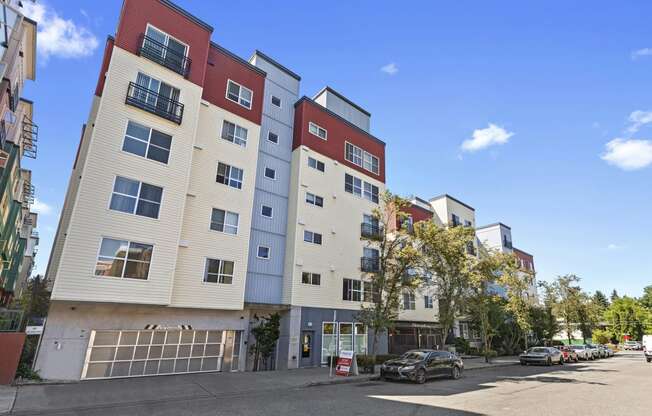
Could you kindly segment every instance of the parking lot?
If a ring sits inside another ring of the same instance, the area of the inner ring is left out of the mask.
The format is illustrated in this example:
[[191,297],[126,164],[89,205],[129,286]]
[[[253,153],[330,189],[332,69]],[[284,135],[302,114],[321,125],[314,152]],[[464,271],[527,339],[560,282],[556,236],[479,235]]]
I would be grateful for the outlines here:
[[[524,415],[572,414],[585,415],[619,415],[625,413],[646,414],[652,406],[652,365],[646,363],[641,352],[625,352],[608,359],[549,367],[541,366],[511,366],[469,371],[459,380],[432,380],[423,385],[400,382],[370,381],[352,384],[300,387],[275,381],[274,373],[258,375],[249,373],[230,379],[228,387],[221,383],[224,379],[217,375],[178,376],[160,383],[161,378],[130,380],[128,384],[118,380],[54,386],[24,386],[19,389],[13,414],[100,415],[321,415],[339,414],[354,415]],[[116,388],[108,396],[94,390],[112,388]],[[86,400],[80,402],[80,391]]]

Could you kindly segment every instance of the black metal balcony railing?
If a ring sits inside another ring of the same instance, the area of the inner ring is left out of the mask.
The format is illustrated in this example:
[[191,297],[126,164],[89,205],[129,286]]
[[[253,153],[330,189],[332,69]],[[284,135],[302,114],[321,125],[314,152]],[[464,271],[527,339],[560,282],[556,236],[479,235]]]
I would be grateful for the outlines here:
[[25,180],[23,184],[23,197],[22,202],[23,208],[29,209],[30,205],[34,203],[35,193],[35,187],[29,181]]
[[143,34],[141,37],[142,42],[139,51],[140,56],[147,58],[187,78],[190,70],[191,59],[186,56],[151,38]]
[[375,257],[361,257],[361,270],[364,272],[372,272],[370,273],[379,272],[380,270],[380,263],[379,258]]
[[130,81],[125,103],[144,110],[179,124],[181,124],[183,115],[184,105],[177,101],[161,95],[155,91],[149,89]]
[[38,127],[26,114],[23,118],[22,128],[23,150],[25,156],[36,160],[37,153]]
[[378,240],[381,240],[383,236],[382,229],[379,225],[372,224],[368,223],[361,223],[361,236],[367,238]]

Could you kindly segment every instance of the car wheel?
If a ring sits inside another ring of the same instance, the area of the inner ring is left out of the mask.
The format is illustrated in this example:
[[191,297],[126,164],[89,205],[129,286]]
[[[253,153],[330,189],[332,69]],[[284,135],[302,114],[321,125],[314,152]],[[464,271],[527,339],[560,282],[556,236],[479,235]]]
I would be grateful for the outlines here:
[[415,379],[416,383],[419,384],[424,384],[426,380],[426,373],[424,369],[419,369],[416,374]]
[[455,366],[453,366],[451,374],[451,378],[455,380],[459,379],[461,376],[461,371],[459,367]]
[[652,358],[646,358],[646,359],[648,363],[652,362]]
[[549,356],[546,362],[546,366],[550,366],[552,365],[552,361],[550,357]]

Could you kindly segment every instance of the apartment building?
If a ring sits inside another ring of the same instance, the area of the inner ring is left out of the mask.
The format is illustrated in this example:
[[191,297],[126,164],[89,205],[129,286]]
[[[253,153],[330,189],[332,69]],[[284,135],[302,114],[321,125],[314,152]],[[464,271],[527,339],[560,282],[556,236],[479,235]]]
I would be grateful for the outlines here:
[[36,244],[39,240],[34,231],[36,224],[36,214],[30,211],[35,192],[31,179],[31,171],[24,166],[27,158],[36,158],[37,152],[38,127],[33,123],[33,102],[21,96],[25,80],[35,80],[36,41],[36,23],[22,15],[20,2],[9,1],[0,3],[0,22],[3,30],[0,31],[0,112],[2,119],[0,123],[0,307],[7,307],[17,295],[17,290],[31,273]]

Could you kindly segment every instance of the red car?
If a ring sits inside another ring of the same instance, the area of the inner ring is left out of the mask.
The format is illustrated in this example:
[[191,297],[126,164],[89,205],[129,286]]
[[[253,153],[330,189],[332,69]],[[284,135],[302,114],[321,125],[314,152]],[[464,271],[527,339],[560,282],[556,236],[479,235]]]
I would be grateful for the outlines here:
[[568,363],[573,362],[578,362],[579,358],[577,352],[569,347],[565,346],[566,347],[561,347],[560,349],[563,355],[564,362]]

